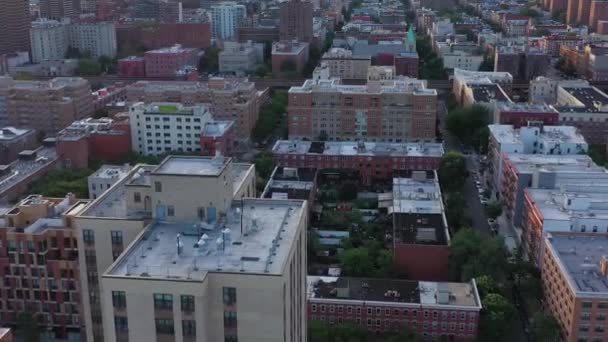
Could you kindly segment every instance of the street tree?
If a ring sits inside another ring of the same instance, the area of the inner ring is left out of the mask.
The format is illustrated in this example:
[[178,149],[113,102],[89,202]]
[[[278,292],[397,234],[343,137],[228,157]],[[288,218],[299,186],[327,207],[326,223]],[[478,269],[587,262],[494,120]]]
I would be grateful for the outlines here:
[[483,298],[487,295],[491,293],[495,293],[499,292],[499,287],[495,280],[489,276],[487,275],[481,275],[475,279],[478,291],[481,298]]
[[481,340],[486,341],[503,341],[509,339],[516,313],[514,306],[504,297],[502,295],[494,293],[490,293],[483,298],[482,303],[482,310],[480,316],[480,330]]
[[20,337],[22,341],[27,342],[39,342],[41,339],[42,328],[39,324],[39,317],[34,314],[30,312],[22,312],[17,315],[16,330],[16,335]]
[[484,206],[484,210],[487,216],[492,219],[495,219],[501,215],[503,211],[503,207],[501,202],[499,201],[493,201],[488,203]]
[[446,122],[447,128],[450,132],[461,140],[461,141],[471,145],[476,148],[480,148],[481,137],[481,133],[480,131],[487,127],[490,121],[490,113],[486,107],[477,104],[467,108],[458,108],[448,113]]
[[454,151],[449,151],[442,157],[438,172],[439,181],[444,192],[456,192],[461,190],[464,186],[468,174],[465,157],[461,153]]
[[352,201],[357,198],[358,188],[357,183],[353,181],[345,181],[340,184],[340,185],[338,189],[339,199],[342,201]]
[[541,312],[536,312],[533,316],[531,320],[531,324],[530,329],[532,340],[538,342],[557,342],[561,341],[560,332],[560,326],[558,322],[552,315]]
[[466,281],[479,276],[486,275],[496,280],[507,265],[506,257],[507,253],[504,242],[501,238],[488,238],[484,237],[477,231],[470,228],[463,228],[454,234],[450,246],[450,268],[453,278]]
[[361,342],[366,341],[367,336],[367,332],[365,328],[359,325],[349,324],[344,324],[330,325],[324,322],[313,320],[308,322],[308,342]]
[[465,218],[464,213],[466,206],[466,202],[463,193],[459,191],[449,192],[444,193],[445,209],[446,216],[448,225],[454,232],[459,230],[462,226]]

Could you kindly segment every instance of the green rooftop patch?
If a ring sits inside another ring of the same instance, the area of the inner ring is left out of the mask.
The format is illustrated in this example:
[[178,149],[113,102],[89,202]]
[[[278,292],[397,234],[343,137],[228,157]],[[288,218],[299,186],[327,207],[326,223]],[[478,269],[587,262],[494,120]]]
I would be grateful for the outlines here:
[[158,110],[160,113],[167,114],[173,114],[177,112],[178,110],[177,106],[171,105],[160,105],[159,107],[158,105]]

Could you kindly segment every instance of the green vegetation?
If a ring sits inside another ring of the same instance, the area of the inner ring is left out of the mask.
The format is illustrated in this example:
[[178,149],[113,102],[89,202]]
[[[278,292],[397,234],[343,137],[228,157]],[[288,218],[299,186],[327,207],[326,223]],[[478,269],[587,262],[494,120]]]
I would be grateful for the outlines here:
[[100,75],[102,70],[101,67],[100,63],[99,63],[93,59],[87,58],[83,58],[78,60],[78,67],[77,71],[78,75],[83,76],[96,76]]
[[567,76],[572,77],[577,75],[577,71],[576,66],[571,63],[570,61],[566,61],[566,59],[562,57],[560,57],[557,61],[555,65],[555,68],[559,70],[565,74]]
[[531,320],[531,328],[530,330],[533,341],[542,342],[557,342],[561,340],[560,333],[560,327],[558,322],[553,316],[545,314],[541,312],[536,312],[533,316]]
[[321,57],[321,53],[319,49],[317,47],[311,46],[309,50],[309,58],[307,62],[302,71],[302,76],[308,78],[312,77],[313,72],[319,63],[319,61]]
[[527,4],[520,10],[520,14],[526,16],[533,18],[536,18],[540,16],[540,13],[534,9],[532,9],[530,4]]
[[20,71],[22,72],[18,72],[14,77],[15,80],[24,81],[34,80],[36,78],[31,74],[32,73]]
[[267,141],[276,126],[281,120],[286,111],[288,99],[286,91],[280,90],[275,90],[273,95],[269,104],[265,104],[261,107],[258,120],[252,132],[252,140],[257,143],[263,143]]
[[489,293],[482,300],[482,304],[483,308],[480,315],[479,330],[479,335],[482,337],[481,340],[488,341],[492,340],[497,341],[504,341],[506,337],[510,339],[510,335],[513,333],[512,328],[513,323],[516,317],[516,311],[514,307],[503,295],[495,293]]
[[552,19],[559,22],[564,23],[566,22],[566,10],[564,9],[557,9],[554,13],[553,12]]
[[597,164],[601,166],[608,167],[608,160],[606,156],[606,146],[602,145],[590,145],[588,150],[588,154],[591,159]]
[[158,110],[160,113],[167,114],[173,114],[177,112],[178,110],[177,106],[173,105],[160,105],[158,106]]
[[369,240],[359,247],[345,249],[340,255],[341,264],[344,275],[359,277],[377,277],[381,278],[389,276],[391,272],[393,260],[392,253],[383,247],[381,243],[377,241]]
[[432,51],[430,37],[426,36],[419,36],[416,37],[416,48],[419,56],[420,76],[421,79],[445,79],[447,75],[443,66],[443,61],[436,53]]
[[537,37],[542,37],[551,35],[551,32],[547,29],[538,29],[533,32],[532,36]]
[[358,325],[348,323],[331,325],[324,322],[314,320],[308,322],[308,342],[373,342],[377,341],[390,342],[416,342],[420,341],[419,337],[411,333],[391,334],[384,335],[380,337],[370,335],[365,327]]
[[489,133],[487,127],[490,121],[490,113],[486,107],[477,104],[467,108],[458,108],[449,112],[447,116],[447,129],[454,135],[460,139],[460,141],[471,146],[481,153],[487,149],[487,141]]
[[450,270],[454,279],[459,279],[463,281],[468,281],[473,278],[485,275],[490,276],[493,280],[501,279],[504,270],[507,264],[507,252],[505,248],[504,241],[500,238],[485,238],[476,230],[469,228],[463,228],[454,234],[451,241],[450,250]]
[[17,315],[17,319],[15,332],[15,336],[20,338],[24,342],[39,342],[41,339],[41,335],[44,329],[39,325],[40,318],[39,316],[30,312],[22,312]]
[[346,181],[342,183],[341,183],[339,187],[338,188],[338,195],[340,200],[343,201],[352,201],[356,199],[357,197],[358,190],[357,185],[357,183],[353,181]]
[[463,193],[464,184],[468,175],[468,171],[466,167],[466,159],[460,152],[452,151],[448,151],[443,157],[438,171],[438,175],[440,184],[443,194],[447,221],[449,226],[453,232],[458,230],[465,224],[465,218],[464,214],[466,203]]
[[46,177],[31,184],[29,192],[33,194],[38,194],[49,197],[64,197],[67,193],[71,192],[78,198],[88,198],[88,188],[87,177],[94,171],[90,169],[79,170],[63,169],[62,169],[49,172]]
[[219,56],[220,48],[211,47],[206,49],[204,54],[199,61],[197,69],[199,73],[207,72],[208,73],[216,73],[219,69]]
[[275,165],[272,153],[268,151],[262,151],[256,155],[254,162],[256,170],[257,175],[256,184],[258,195],[262,193],[267,182],[271,175]]
[[487,54],[484,54],[484,59],[480,65],[479,70],[480,71],[494,71],[494,65],[495,63],[494,56],[491,56]]
[[343,7],[342,9],[342,13],[344,18],[344,22],[349,22],[351,19],[352,13],[354,9],[360,7],[363,1],[361,0],[352,0],[349,5],[348,9],[347,9]]
[[491,219],[495,219],[501,215],[503,211],[503,206],[501,202],[499,201],[494,201],[490,202],[484,206],[484,210],[487,217]]

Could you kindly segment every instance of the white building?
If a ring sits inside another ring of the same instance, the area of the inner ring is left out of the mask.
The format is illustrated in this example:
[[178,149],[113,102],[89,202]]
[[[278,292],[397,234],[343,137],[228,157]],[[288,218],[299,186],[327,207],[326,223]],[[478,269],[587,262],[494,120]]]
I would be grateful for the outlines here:
[[89,198],[95,199],[107,190],[114,184],[127,176],[132,167],[128,165],[103,165],[94,173],[87,178],[88,182]]
[[222,2],[212,6],[211,5],[212,26],[213,39],[230,39],[235,37],[239,26],[241,22],[246,16],[246,9],[244,5],[233,2]]
[[558,86],[571,87],[589,87],[588,81],[584,80],[559,80],[543,76],[540,76],[530,81],[529,96],[529,102],[541,104],[544,103],[549,104],[553,104],[557,103],[557,90]]
[[454,69],[456,68],[464,70],[473,71],[478,71],[480,66],[483,61],[483,56],[479,55],[473,55],[469,53],[462,51],[455,51],[451,52],[445,52],[440,54],[443,59],[443,64],[446,69]]
[[132,149],[138,153],[148,155],[160,155],[171,151],[190,152],[201,152],[200,139],[202,131],[206,124],[212,122],[213,118],[207,107],[202,105],[190,106],[185,106],[179,103],[154,103],[146,104],[139,102],[130,107],[129,114],[132,144]]
[[570,155],[587,153],[588,145],[584,138],[578,131],[576,127],[570,126],[533,126],[523,127],[516,129],[511,125],[492,124],[488,126],[490,133],[488,150],[488,154],[491,165],[494,188],[498,191],[502,191],[503,163],[503,154],[530,154],[553,155]]
[[96,23],[74,23],[69,26],[69,43],[70,47],[76,48],[82,53],[88,52],[94,58],[98,58],[101,56],[106,56],[112,58],[116,57],[117,49],[116,31],[114,23],[104,22],[100,22]]
[[330,77],[338,77],[344,79],[366,79],[367,77],[368,68],[371,64],[371,56],[353,56],[353,51],[342,48],[332,48],[324,53],[321,59],[321,64],[327,65]]
[[224,49],[220,52],[218,57],[219,63],[219,72],[234,72],[236,73],[254,70],[257,65],[264,62],[264,44],[260,43],[254,43],[250,41],[244,43],[232,42],[224,42]]
[[53,20],[40,19],[33,22],[30,31],[32,63],[39,63],[43,61],[47,61],[64,60],[68,47],[68,26],[64,23]]

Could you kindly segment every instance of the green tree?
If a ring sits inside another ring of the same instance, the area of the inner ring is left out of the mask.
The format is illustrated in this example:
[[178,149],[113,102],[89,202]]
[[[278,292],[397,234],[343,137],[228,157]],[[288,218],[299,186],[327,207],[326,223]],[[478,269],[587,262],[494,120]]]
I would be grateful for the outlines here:
[[269,178],[275,166],[275,165],[272,153],[268,151],[262,151],[256,155],[254,163],[257,171],[258,175],[265,179]]
[[499,238],[485,238],[476,230],[469,228],[463,228],[453,235],[450,246],[450,269],[454,278],[466,281],[482,275],[487,275],[496,280],[507,265],[506,257],[507,253],[503,240]]
[[326,141],[328,140],[328,136],[327,132],[323,130],[323,131],[320,132],[318,138],[319,141]]
[[342,201],[351,201],[357,198],[358,188],[357,183],[353,181],[346,181],[342,183],[341,183],[338,189],[339,199]]
[[210,47],[206,49],[204,54],[199,61],[198,68],[197,68],[199,72],[203,72],[214,73],[219,70],[219,56],[220,48]]
[[566,22],[566,10],[560,9],[559,9],[553,12],[552,19],[559,22],[564,23]]
[[489,56],[486,54],[485,56],[484,54],[484,59],[480,65],[479,70],[480,71],[494,71],[494,64],[495,64],[493,56]]
[[445,202],[445,208],[446,218],[449,226],[453,232],[457,231],[463,226],[465,217],[464,213],[466,206],[466,202],[464,196],[459,190],[455,192],[447,192],[443,194]]
[[264,64],[257,66],[254,72],[254,75],[257,77],[263,78],[271,72],[268,66]]
[[560,326],[558,322],[554,317],[549,314],[545,314],[541,312],[536,312],[533,316],[531,320],[530,330],[531,334],[532,340],[536,342],[557,342],[561,341],[560,332]]
[[442,157],[438,172],[439,181],[444,192],[451,192],[460,191],[463,187],[467,177],[468,177],[468,173],[466,165],[466,159],[461,153],[454,151],[449,151]]
[[365,240],[362,246],[355,248],[347,248],[350,243],[346,240],[344,244],[346,249],[341,253],[340,258],[343,273],[349,276],[372,277],[386,277],[391,273],[393,256],[391,252],[383,248],[381,243],[371,240]]
[[491,293],[495,293],[499,292],[499,287],[495,280],[490,277],[491,276],[485,275],[481,275],[474,280],[476,280],[476,284],[479,292],[480,297],[483,298],[487,295]]
[[102,69],[101,68],[101,64],[98,62],[92,59],[79,59],[78,62],[78,74],[82,76],[97,76],[101,73]]
[[79,170],[62,169],[49,172],[45,178],[41,180],[31,183],[29,192],[32,194],[38,194],[49,197],[63,197],[68,193],[73,193],[78,198],[88,198],[88,184],[87,177],[94,171],[89,169]]
[[330,325],[324,322],[312,320],[307,323],[308,337],[308,342],[359,342],[366,341],[367,334],[367,330],[363,327],[359,325],[349,324],[344,324]]
[[502,341],[509,338],[512,332],[512,328],[516,313],[514,306],[505,298],[501,294],[491,293],[482,298],[482,310],[480,316],[480,324],[479,322],[481,340],[486,341],[490,341],[494,340],[498,341]]
[[447,128],[451,133],[459,138],[463,142],[471,145],[477,149],[480,149],[483,136],[483,130],[486,128],[490,121],[490,111],[485,107],[477,104],[467,108],[457,108],[448,113],[446,123]]
[[17,319],[15,335],[20,337],[25,342],[39,342],[41,338],[42,328],[39,324],[39,317],[31,312],[22,312],[18,314]]
[[488,203],[484,206],[484,210],[487,216],[492,219],[495,219],[501,215],[503,211],[502,203],[499,201],[493,201]]

